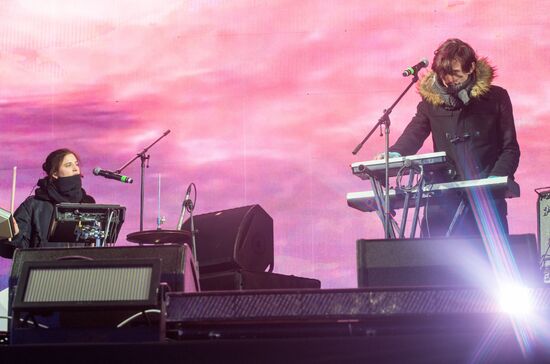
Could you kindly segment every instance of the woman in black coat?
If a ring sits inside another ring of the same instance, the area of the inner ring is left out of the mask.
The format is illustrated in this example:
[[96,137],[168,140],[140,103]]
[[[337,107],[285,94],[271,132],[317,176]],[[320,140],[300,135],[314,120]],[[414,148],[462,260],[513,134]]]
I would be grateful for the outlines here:
[[17,209],[14,214],[16,235],[12,239],[11,244],[17,248],[35,248],[48,246],[48,232],[54,212],[54,206],[59,203],[69,202],[74,203],[95,203],[94,198],[86,194],[81,184],[82,178],[79,165],[79,159],[76,153],[68,149],[59,149],[50,153],[41,167],[47,175],[38,180],[34,196],[28,197]]

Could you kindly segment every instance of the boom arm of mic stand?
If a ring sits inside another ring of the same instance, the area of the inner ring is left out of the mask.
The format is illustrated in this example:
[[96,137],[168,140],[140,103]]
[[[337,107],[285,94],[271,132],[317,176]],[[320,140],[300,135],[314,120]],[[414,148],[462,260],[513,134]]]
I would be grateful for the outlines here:
[[412,85],[418,81],[418,75],[415,75],[411,80],[410,84],[406,88],[389,108],[384,110],[383,114],[371,130],[367,135],[356,147],[352,152],[355,156],[362,148],[364,144],[370,137],[379,126],[389,121],[389,116],[393,110],[393,109],[402,98],[408,91],[412,86]]
[[[376,130],[378,127],[384,123],[384,122],[381,117],[367,135],[355,148],[352,152],[353,155],[356,155],[362,148],[365,143]],[[385,112],[386,114],[386,109]]]
[[166,136],[170,133],[170,130],[166,130],[163,135],[156,139],[153,143],[146,147],[143,151],[139,153],[121,167],[114,172],[119,174],[127,167],[131,164],[137,159],[139,158],[141,159],[140,180],[140,231],[143,231],[143,226],[144,204],[144,185],[145,165],[145,161],[149,160],[149,156],[146,154],[149,149]]
[[121,167],[115,171],[113,172],[119,174],[127,167],[131,164],[138,158],[145,156],[145,155],[149,149],[166,136],[172,131],[168,130],[163,133],[163,135],[156,139],[153,143],[146,147],[143,151],[139,153],[129,161],[126,163]]
[[385,125],[385,147],[384,151],[385,161],[385,176],[384,211],[385,215],[384,224],[385,238],[390,239],[390,221],[389,198],[389,141],[390,125],[391,123],[389,117],[393,109],[413,85],[419,79],[416,73],[406,88],[389,108],[384,110],[383,114],[369,133],[353,151],[352,153],[356,155],[377,128],[381,125]]

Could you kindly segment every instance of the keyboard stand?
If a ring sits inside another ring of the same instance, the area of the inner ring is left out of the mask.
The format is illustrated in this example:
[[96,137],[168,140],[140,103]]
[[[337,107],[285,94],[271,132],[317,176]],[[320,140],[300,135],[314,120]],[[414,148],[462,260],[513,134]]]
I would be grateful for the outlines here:
[[451,236],[453,232],[455,227],[459,225],[464,217],[467,213],[469,209],[464,199],[462,199],[456,211],[450,224],[447,232],[445,236],[450,237]]
[[[385,217],[386,213],[384,205],[384,189],[382,185],[375,176],[368,176],[371,183],[372,190],[374,194],[374,199],[376,203],[377,207],[376,212],[381,221],[384,226],[385,224]],[[394,218],[390,215],[390,221],[388,234],[390,239],[395,239],[396,237],[395,231],[396,227],[396,222]]]
[[[401,224],[399,238],[402,239],[405,237],[405,230],[408,216],[409,204],[409,198],[412,197],[415,199],[415,203],[410,234],[410,238],[414,238],[416,233],[416,228],[418,224],[418,220],[420,209],[420,205],[422,197],[422,193],[418,192],[424,190],[425,182],[422,177],[419,182],[419,185],[415,192],[406,192],[404,204],[403,209],[404,209]],[[411,172],[408,185],[408,188],[411,188],[415,173]]]
[[[414,238],[416,234],[416,228],[418,224],[419,213],[425,185],[424,173],[422,165],[415,165],[410,164],[403,167],[409,169],[409,178],[406,186],[400,190],[405,194],[403,206],[403,212],[400,224],[392,217],[390,221],[389,236],[390,239],[401,239],[405,238],[405,231],[407,223],[409,207],[409,202],[411,197],[415,199],[415,203],[410,234],[410,238]],[[383,224],[386,212],[384,206],[384,188],[378,179],[373,175],[369,175],[369,178],[377,207],[376,212]],[[412,186],[416,177],[419,177],[418,186]],[[390,205],[390,210],[394,209]]]

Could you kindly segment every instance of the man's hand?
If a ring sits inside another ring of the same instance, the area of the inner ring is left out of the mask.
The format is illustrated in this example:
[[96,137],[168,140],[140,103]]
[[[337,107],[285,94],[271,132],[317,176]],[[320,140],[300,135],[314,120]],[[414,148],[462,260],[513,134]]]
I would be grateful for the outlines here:
[[[390,159],[393,158],[401,157],[401,154],[397,152],[389,152],[389,157]],[[373,158],[377,160],[385,159],[385,153],[380,153]]]
[[13,224],[14,228],[14,236],[18,234],[19,232],[18,224],[17,224],[16,220],[12,217]]

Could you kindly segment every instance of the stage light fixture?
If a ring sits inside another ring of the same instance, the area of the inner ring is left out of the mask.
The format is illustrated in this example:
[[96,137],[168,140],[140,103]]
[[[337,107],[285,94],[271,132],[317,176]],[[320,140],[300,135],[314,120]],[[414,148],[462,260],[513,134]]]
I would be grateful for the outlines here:
[[527,315],[532,312],[533,304],[532,302],[530,289],[517,283],[513,283],[502,285],[499,291],[498,300],[502,311],[509,314],[522,316]]

